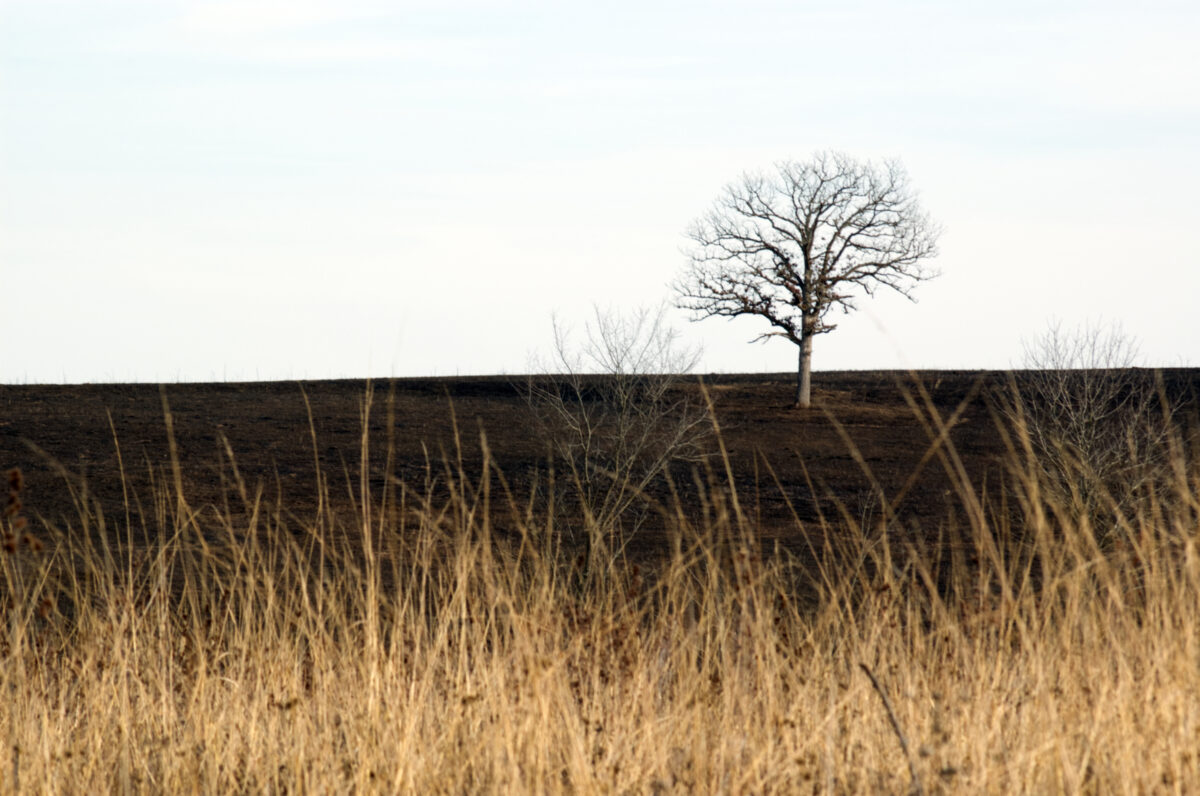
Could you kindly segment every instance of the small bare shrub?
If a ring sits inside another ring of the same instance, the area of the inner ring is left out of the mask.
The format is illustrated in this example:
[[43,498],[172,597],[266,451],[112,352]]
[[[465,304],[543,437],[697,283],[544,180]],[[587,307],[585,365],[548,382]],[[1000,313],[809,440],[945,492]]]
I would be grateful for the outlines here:
[[1046,496],[1059,507],[1073,507],[1078,514],[1106,526],[1102,518],[1129,511],[1140,494],[1163,477],[1174,412],[1150,372],[1136,367],[1139,346],[1119,325],[1085,324],[1071,330],[1053,322],[1041,336],[1025,343],[1021,370],[1010,393],[1000,400],[1002,414],[1018,429],[1040,470]]
[[569,328],[554,320],[554,350],[549,362],[536,363],[537,374],[529,380],[527,394],[537,427],[559,461],[567,465],[573,498],[567,501],[569,509],[581,508],[593,528],[602,532],[634,527],[640,522],[646,489],[675,462],[699,461],[712,428],[703,400],[683,382],[698,360],[698,352],[680,347],[677,332],[667,324],[664,306],[653,308],[642,307],[627,314],[595,308],[580,343],[573,342]]

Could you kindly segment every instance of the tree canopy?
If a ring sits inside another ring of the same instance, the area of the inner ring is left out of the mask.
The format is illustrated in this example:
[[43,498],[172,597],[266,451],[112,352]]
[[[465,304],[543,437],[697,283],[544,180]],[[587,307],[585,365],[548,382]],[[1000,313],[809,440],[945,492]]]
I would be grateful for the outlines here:
[[879,165],[855,160],[841,153],[821,152],[804,162],[782,161],[771,174],[748,174],[727,186],[708,212],[690,226],[689,267],[676,285],[679,305],[694,312],[696,317],[752,315],[762,318],[771,326],[755,340],[783,337],[800,347],[796,404],[809,405],[812,337],[836,329],[829,316],[834,308],[849,312],[861,295],[871,295],[881,286],[910,297],[915,284],[936,275],[925,264],[936,255],[940,229],[923,211],[904,168],[895,160]]

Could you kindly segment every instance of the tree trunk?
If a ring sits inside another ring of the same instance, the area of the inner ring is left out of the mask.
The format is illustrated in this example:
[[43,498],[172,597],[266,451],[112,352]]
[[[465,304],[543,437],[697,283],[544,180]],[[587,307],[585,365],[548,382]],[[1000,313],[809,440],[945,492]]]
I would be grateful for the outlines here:
[[798,408],[808,408],[811,404],[811,368],[812,334],[803,334],[799,346],[796,400],[794,405]]

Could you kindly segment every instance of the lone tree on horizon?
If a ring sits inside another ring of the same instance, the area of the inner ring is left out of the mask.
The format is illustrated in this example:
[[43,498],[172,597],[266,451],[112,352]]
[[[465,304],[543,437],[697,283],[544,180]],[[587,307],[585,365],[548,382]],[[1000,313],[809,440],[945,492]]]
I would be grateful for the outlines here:
[[690,263],[683,277],[675,285],[678,306],[695,313],[694,321],[709,317],[750,315],[764,318],[772,327],[752,342],[780,336],[798,345],[799,353],[795,406],[804,408],[811,404],[811,358],[813,337],[836,329],[826,318],[834,307],[849,313],[860,293],[870,296],[882,285],[910,298],[914,284],[937,275],[923,264],[936,255],[940,228],[923,212],[906,172],[897,161],[885,161],[881,168],[834,152],[819,152],[806,162],[778,162],[774,175],[747,174],[726,187],[707,214],[695,221],[685,234],[694,244],[688,252]]

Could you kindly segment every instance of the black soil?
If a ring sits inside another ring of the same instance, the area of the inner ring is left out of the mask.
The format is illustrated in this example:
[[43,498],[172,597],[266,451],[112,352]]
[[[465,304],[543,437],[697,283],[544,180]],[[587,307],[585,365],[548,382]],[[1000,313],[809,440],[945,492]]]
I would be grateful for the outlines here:
[[[505,377],[376,380],[369,415],[363,412],[367,383],[360,380],[211,384],[0,385],[0,467],[19,467],[25,475],[24,512],[36,525],[80,526],[80,499],[100,508],[111,528],[124,528],[127,506],[137,527],[162,508],[151,505],[151,479],[173,479],[167,417],[169,413],[184,490],[192,508],[225,507],[236,490],[227,451],[232,451],[239,475],[251,494],[261,485],[264,497],[301,520],[316,508],[318,466],[328,477],[330,497],[339,509],[351,510],[360,493],[365,421],[371,488],[378,491],[387,471],[420,490],[431,468],[435,476],[461,455],[465,472],[479,476],[482,459],[481,434],[498,468],[518,495],[526,494],[535,474],[547,470],[547,445],[538,434],[523,393],[524,379]],[[763,540],[794,544],[800,529],[827,514],[847,513],[856,519],[878,511],[876,488],[891,500],[903,494],[896,508],[903,525],[932,534],[959,502],[948,468],[960,464],[975,492],[992,493],[1002,489],[1007,449],[986,397],[1009,383],[1005,374],[963,371],[908,373],[875,371],[815,373],[814,407],[804,410],[790,408],[794,378],[788,374],[705,376],[741,501]],[[1174,369],[1161,373],[1166,391],[1186,407],[1181,415],[1195,421],[1200,369]],[[938,423],[952,420],[948,446],[930,452]],[[676,472],[684,493],[694,480],[688,472]],[[656,532],[651,522],[641,543],[651,545]],[[723,480],[725,465],[712,461]],[[665,485],[657,497],[668,503]]]

